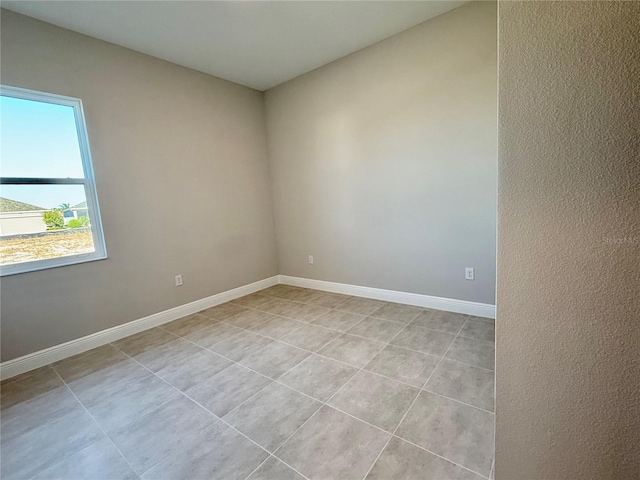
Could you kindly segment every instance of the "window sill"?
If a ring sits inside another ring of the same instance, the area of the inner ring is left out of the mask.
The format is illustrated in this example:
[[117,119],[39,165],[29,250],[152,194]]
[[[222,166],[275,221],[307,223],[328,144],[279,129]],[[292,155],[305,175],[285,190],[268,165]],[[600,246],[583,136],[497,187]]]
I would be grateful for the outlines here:
[[20,264],[0,266],[0,276],[3,277],[37,271],[45,270],[79,264],[103,260],[108,258],[107,254],[95,254],[88,254],[65,257],[27,262]]

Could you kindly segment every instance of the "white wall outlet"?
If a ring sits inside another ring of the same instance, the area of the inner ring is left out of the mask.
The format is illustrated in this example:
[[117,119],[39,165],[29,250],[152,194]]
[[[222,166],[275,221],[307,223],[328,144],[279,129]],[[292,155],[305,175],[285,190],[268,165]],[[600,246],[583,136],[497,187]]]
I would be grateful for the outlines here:
[[309,255],[308,258],[308,263],[312,265],[314,264],[314,257],[311,255]]
[[181,274],[175,276],[175,286],[181,286],[183,285],[183,281],[182,276]]
[[470,267],[466,267],[465,270],[465,279],[468,280],[474,280],[474,268]]

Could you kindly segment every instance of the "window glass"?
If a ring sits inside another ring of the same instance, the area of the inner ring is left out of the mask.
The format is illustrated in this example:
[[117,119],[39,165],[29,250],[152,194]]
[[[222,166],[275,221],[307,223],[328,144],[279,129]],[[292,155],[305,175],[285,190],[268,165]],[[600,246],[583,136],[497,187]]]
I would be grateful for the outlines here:
[[11,87],[2,87],[0,99],[0,179],[0,269],[2,276],[106,258],[106,254],[88,142],[81,100]]

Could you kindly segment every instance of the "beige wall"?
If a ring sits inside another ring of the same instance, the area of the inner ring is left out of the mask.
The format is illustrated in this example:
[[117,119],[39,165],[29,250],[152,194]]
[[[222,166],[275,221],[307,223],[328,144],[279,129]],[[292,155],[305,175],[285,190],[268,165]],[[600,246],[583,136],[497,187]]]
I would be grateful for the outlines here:
[[[101,261],[2,278],[2,361],[23,355],[277,274],[276,247],[270,196],[262,93],[7,11],[2,9],[1,42],[1,83],[81,98],[84,104],[109,259]],[[176,289],[173,276],[182,273],[185,284]]]
[[500,126],[497,331],[497,424],[496,479],[632,479],[640,474],[640,107],[640,2],[512,2],[500,3]]
[[[495,291],[495,194],[497,145],[496,100],[496,3],[479,1],[450,12],[266,92],[267,125],[281,274],[494,304]],[[464,281],[464,267],[476,267],[476,281]],[[309,265],[307,255],[315,256],[315,265]]]

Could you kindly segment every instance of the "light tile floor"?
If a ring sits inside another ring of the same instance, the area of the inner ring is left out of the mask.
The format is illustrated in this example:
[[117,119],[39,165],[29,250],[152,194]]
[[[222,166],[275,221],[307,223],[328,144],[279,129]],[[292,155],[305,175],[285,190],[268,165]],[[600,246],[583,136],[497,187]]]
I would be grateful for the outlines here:
[[320,479],[475,479],[492,477],[494,422],[494,322],[487,319],[279,285],[118,341],[3,382],[1,396],[1,478],[6,479],[241,479]]

